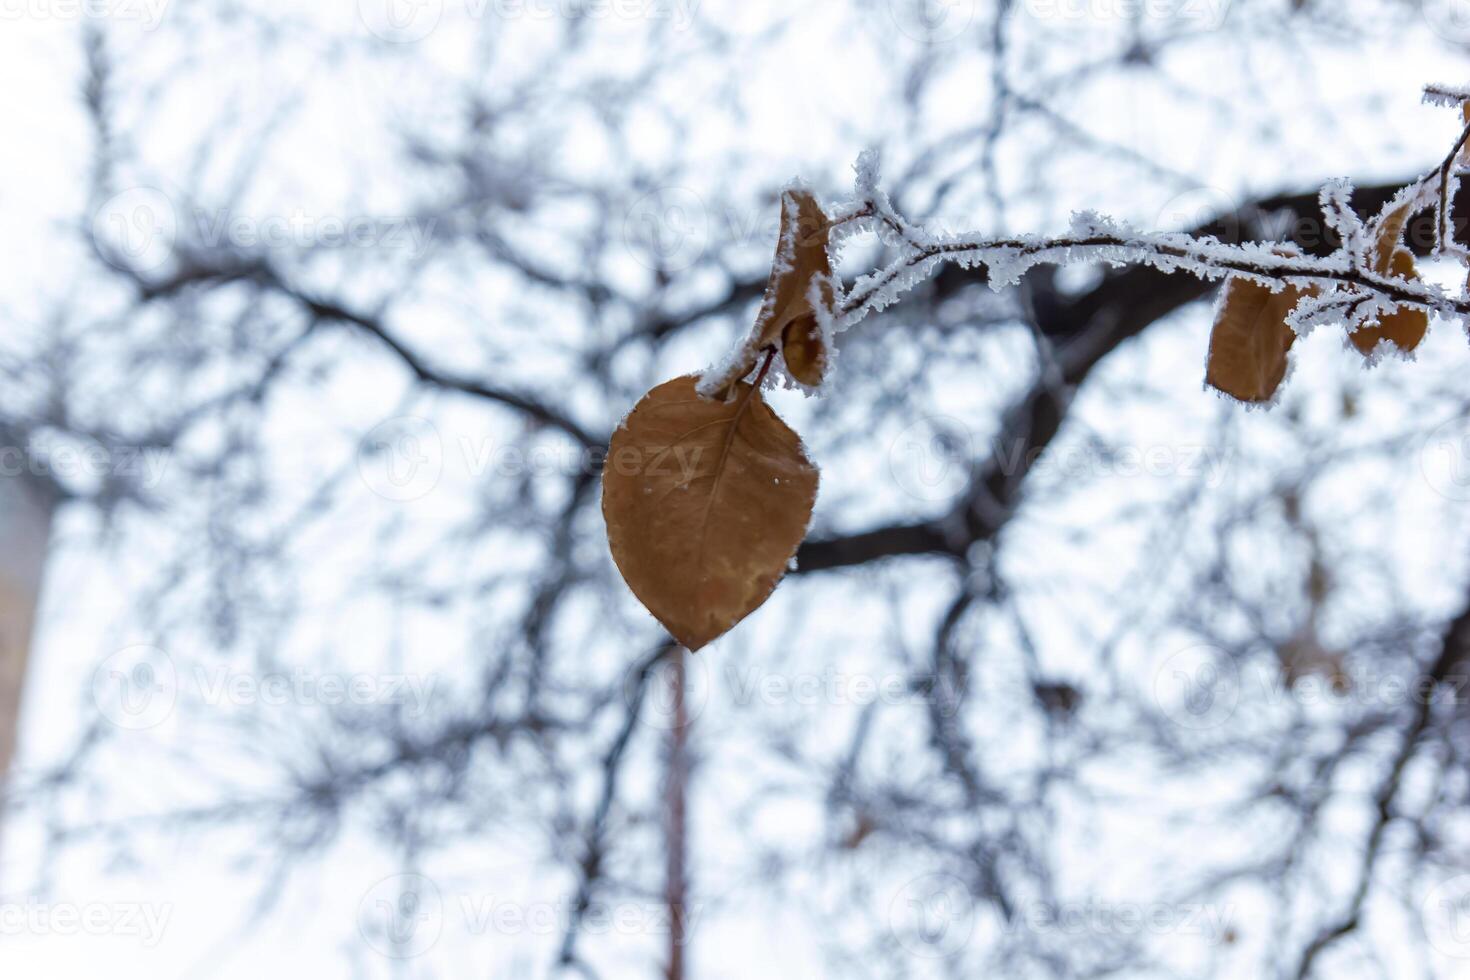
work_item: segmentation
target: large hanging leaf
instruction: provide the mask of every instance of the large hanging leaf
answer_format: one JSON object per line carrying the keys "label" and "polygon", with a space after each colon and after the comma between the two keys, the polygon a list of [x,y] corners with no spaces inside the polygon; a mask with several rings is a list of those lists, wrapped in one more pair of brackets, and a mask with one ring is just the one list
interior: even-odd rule
{"label": "large hanging leaf", "polygon": [[813,193],[799,188],[783,192],[780,235],[762,307],[748,336],[721,370],[706,379],[704,391],[718,397],[727,396],[734,381],[749,374],[764,349],[781,349],[790,375],[806,385],[820,385],[828,359],[824,337],[811,298],[814,284],[829,307],[834,297],[828,248],[832,228]]}
{"label": "large hanging leaf", "polygon": [[763,401],[758,387],[736,381],[730,400],[702,398],[697,392],[695,376],[684,376],[656,387],[641,400],[612,438],[603,478],[603,508],[612,554],[628,586],[658,620],[690,651],[698,650],[759,607],[774,590],[806,532],[817,492],[818,473],[807,457],[800,439]]}
{"label": "large hanging leaf", "polygon": [[1241,401],[1251,403],[1269,402],[1287,373],[1289,351],[1297,335],[1286,323],[1286,317],[1304,296],[1315,294],[1315,290],[1288,287],[1278,292],[1245,277],[1232,277],[1226,282],[1210,340],[1206,371],[1206,383]]}

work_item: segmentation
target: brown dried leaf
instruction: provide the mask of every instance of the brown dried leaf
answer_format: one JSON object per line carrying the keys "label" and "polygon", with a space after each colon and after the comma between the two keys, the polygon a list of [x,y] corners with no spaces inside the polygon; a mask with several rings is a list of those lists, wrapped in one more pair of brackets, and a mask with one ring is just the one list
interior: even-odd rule
{"label": "brown dried leaf", "polygon": [[830,277],[831,269],[828,251],[830,225],[814,195],[805,190],[793,189],[783,193],[780,238],[762,309],[755,324],[756,350],[773,345],[790,323],[815,313],[808,295],[813,279],[818,276]]}
{"label": "brown dried leaf", "polygon": [[1284,320],[1304,296],[1317,292],[1290,286],[1275,294],[1264,285],[1242,277],[1232,277],[1226,282],[1219,311],[1211,333],[1206,372],[1206,383],[1244,402],[1269,402],[1285,376],[1288,364],[1288,352],[1297,337]]}
{"label": "brown dried leaf", "polygon": [[[1412,255],[1400,246],[1404,230],[1414,211],[1412,198],[1384,212],[1375,220],[1372,230],[1373,244],[1369,257],[1371,268],[1379,274],[1415,280],[1419,279]],[[1381,341],[1386,340],[1405,353],[1414,350],[1422,340],[1428,330],[1428,314],[1421,310],[1402,309],[1381,317],[1376,325],[1359,328],[1348,335],[1351,343],[1363,356],[1371,356]]]}
{"label": "brown dried leaf", "polygon": [[[827,344],[815,313],[810,313],[789,322],[783,329],[781,339],[783,357],[788,371],[798,382],[814,387],[821,385],[828,362]],[[819,287],[822,291],[823,301],[830,305],[833,297],[830,282],[821,279]]]}
{"label": "brown dried leaf", "polygon": [[[1371,355],[1381,340],[1387,340],[1403,352],[1413,351],[1426,335],[1428,327],[1428,314],[1421,309],[1402,308],[1394,312],[1380,317],[1377,325],[1358,328],[1349,334],[1349,340],[1357,350],[1365,356]],[[1418,279],[1412,255],[1405,250],[1400,249],[1392,253],[1387,263],[1377,270],[1382,274],[1411,279]]]}
{"label": "brown dried leaf", "polygon": [[[1413,201],[1407,201],[1391,211],[1385,211],[1374,223],[1372,230],[1374,242],[1370,256],[1372,268],[1380,274],[1387,274],[1395,263],[1401,239],[1406,225],[1413,212]],[[1412,271],[1412,260],[1409,269]]]}
{"label": "brown dried leaf", "polygon": [[[720,375],[712,380],[706,391],[720,397],[727,396],[732,384],[752,371],[763,349],[781,347],[788,360],[794,355],[800,366],[792,374],[806,384],[819,384],[821,379],[820,365],[825,359],[820,340],[813,347],[808,340],[812,335],[803,325],[791,332],[797,343],[808,344],[808,350],[785,351],[786,328],[798,322],[816,324],[815,313],[809,298],[812,283],[818,276],[830,278],[831,268],[828,250],[831,226],[814,195],[801,188],[783,192],[780,235],[762,306],[750,333]],[[827,284],[823,294],[831,299],[831,287]],[[799,369],[807,376],[796,375]]]}
{"label": "brown dried leaf", "polygon": [[[1470,127],[1470,101],[1461,102],[1462,127]],[[1470,141],[1460,149],[1459,160],[1460,164],[1470,163]]]}
{"label": "brown dried leaf", "polygon": [[612,438],[603,477],[603,509],[612,555],[631,590],[678,641],[694,652],[728,630],[763,603],[778,583],[806,532],[818,487],[818,472],[806,456],[800,438],[764,403],[757,388],[739,381],[732,400],[703,399],[695,390],[696,377],[687,375],[654,388],[641,400]]}
{"label": "brown dried leaf", "polygon": [[788,371],[793,378],[808,386],[818,386],[821,382],[826,360],[826,350],[816,317],[812,315],[795,320],[786,326],[782,335],[782,351]]}

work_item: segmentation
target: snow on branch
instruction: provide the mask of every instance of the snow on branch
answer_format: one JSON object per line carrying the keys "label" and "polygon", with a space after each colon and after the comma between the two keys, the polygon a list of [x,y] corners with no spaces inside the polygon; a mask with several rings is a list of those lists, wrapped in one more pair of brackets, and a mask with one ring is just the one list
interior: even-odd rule
{"label": "snow on branch", "polygon": [[[1425,334],[1430,314],[1470,321],[1470,295],[1451,295],[1420,277],[1402,237],[1413,216],[1434,209],[1434,254],[1452,256],[1470,266],[1470,255],[1452,240],[1449,214],[1470,139],[1470,90],[1433,85],[1425,90],[1426,102],[1461,107],[1464,123],[1450,152],[1438,167],[1404,188],[1372,220],[1364,221],[1351,206],[1352,185],[1343,179],[1326,183],[1319,199],[1324,221],[1340,242],[1329,255],[1311,255],[1289,242],[1226,243],[1212,237],[1141,231],[1092,212],[1075,213],[1067,233],[1055,237],[933,233],[904,219],[882,189],[878,158],[871,150],[858,157],[853,198],[829,209],[819,237],[834,254],[844,240],[865,230],[880,233],[896,253],[885,265],[857,278],[848,289],[828,274],[806,310],[818,319],[825,337],[891,305],[946,264],[985,271],[987,283],[996,291],[1015,284],[1031,269],[1042,264],[1104,263],[1115,267],[1137,265],[1239,285],[1224,291],[1207,363],[1207,383],[1245,402],[1271,403],[1286,366],[1286,353],[1295,338],[1326,322],[1343,324],[1351,344],[1373,363],[1388,351],[1409,356]],[[777,349],[758,329],[722,368],[706,375],[704,390],[719,390],[752,368],[757,349]],[[773,270],[772,291],[790,268]]]}

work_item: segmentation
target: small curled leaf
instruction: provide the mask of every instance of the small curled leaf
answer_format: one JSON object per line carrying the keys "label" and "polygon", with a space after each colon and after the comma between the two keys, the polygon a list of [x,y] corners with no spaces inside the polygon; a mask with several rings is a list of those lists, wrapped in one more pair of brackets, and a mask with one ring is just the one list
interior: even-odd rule
{"label": "small curled leaf", "polygon": [[764,349],[781,349],[791,375],[804,384],[815,386],[821,383],[825,360],[824,341],[817,329],[816,312],[810,299],[813,282],[822,282],[823,296],[831,297],[831,266],[828,248],[832,227],[816,198],[810,191],[795,187],[783,192],[780,234],[761,309],[749,334],[720,368],[701,380],[701,391],[714,397],[727,397],[735,380],[749,374]]}
{"label": "small curled leaf", "polygon": [[[1412,254],[1400,245],[1409,220],[1415,212],[1415,202],[1412,196],[1399,195],[1402,199],[1391,202],[1375,220],[1372,229],[1372,246],[1368,256],[1371,268],[1378,274],[1413,280],[1419,280]],[[1404,353],[1414,350],[1426,335],[1428,327],[1428,315],[1422,310],[1405,308],[1380,316],[1376,324],[1361,327],[1348,333],[1349,340],[1353,347],[1366,357],[1372,356],[1381,343],[1385,340]]]}
{"label": "small curled leaf", "polygon": [[816,316],[812,315],[793,321],[784,328],[782,336],[782,350],[786,366],[792,377],[804,384],[811,386],[820,385],[825,367],[826,353]]}
{"label": "small curled leaf", "polygon": [[1373,243],[1370,256],[1371,264],[1375,271],[1381,274],[1388,274],[1395,261],[1406,225],[1414,210],[1414,203],[1411,198],[1395,206],[1391,203],[1375,221],[1372,230]]}
{"label": "small curled leaf", "polygon": [[793,189],[783,193],[781,232],[764,303],[754,328],[757,349],[773,345],[790,323],[815,315],[809,293],[815,277],[830,277],[832,272],[828,252],[830,225],[815,196],[807,190]]}
{"label": "small curled leaf", "polygon": [[654,388],[638,404],[612,438],[603,476],[603,509],[612,556],[630,589],[679,642],[693,652],[721,635],[761,605],[774,590],[806,532],[817,494],[818,472],[807,457],[800,439],[762,400],[758,386],[736,381],[730,401],[700,397],[694,376],[684,376]]}
{"label": "small curled leaf", "polygon": [[[1349,340],[1356,349],[1365,356],[1371,356],[1382,340],[1387,341],[1405,354],[1414,350],[1426,335],[1428,328],[1428,314],[1422,309],[1401,308],[1393,312],[1382,315],[1375,325],[1361,327],[1349,333]],[[1378,269],[1380,273],[1408,279],[1418,279],[1412,255],[1404,249],[1394,251],[1383,268]]]}
{"label": "small curled leaf", "polygon": [[[784,361],[788,371],[795,380],[811,387],[817,387],[822,383],[829,361],[827,339],[824,335],[816,313],[812,312],[791,321],[782,329],[781,346]],[[819,301],[825,303],[830,310],[833,300],[833,290],[829,279],[817,279],[817,287],[820,291]]]}

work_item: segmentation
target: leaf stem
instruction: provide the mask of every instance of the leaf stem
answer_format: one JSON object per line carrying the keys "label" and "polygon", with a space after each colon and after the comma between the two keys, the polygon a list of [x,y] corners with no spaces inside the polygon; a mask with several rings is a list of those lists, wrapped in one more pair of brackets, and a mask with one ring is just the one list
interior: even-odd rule
{"label": "leaf stem", "polygon": [[775,346],[770,346],[766,348],[766,356],[764,361],[758,371],[755,379],[753,383],[753,388],[757,395],[766,376],[774,358],[776,351]]}

